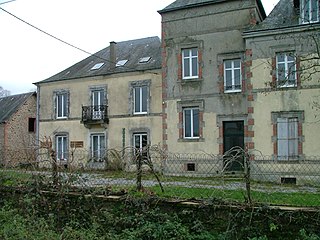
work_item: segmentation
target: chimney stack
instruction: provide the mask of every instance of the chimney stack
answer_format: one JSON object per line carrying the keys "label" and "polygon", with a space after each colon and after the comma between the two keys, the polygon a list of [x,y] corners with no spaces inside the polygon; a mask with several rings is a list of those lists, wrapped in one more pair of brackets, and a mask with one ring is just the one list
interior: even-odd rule
{"label": "chimney stack", "polygon": [[111,42],[110,43],[110,60],[109,58],[110,62],[110,70],[114,71],[116,67],[116,45],[117,43],[113,41]]}

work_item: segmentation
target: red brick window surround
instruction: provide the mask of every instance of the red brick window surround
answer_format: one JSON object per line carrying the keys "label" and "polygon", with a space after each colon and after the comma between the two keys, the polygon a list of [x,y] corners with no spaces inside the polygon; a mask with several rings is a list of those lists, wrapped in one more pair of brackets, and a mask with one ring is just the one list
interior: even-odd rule
{"label": "red brick window surround", "polygon": [[298,160],[302,159],[303,155],[303,144],[304,138],[302,128],[303,123],[304,119],[304,111],[295,111],[293,112],[272,112],[272,116],[273,134],[272,139],[274,151],[273,153],[275,160]]}
{"label": "red brick window surround", "polygon": [[203,50],[201,42],[191,42],[193,43],[183,44],[179,46],[179,50],[177,58],[178,58],[178,81],[189,82],[202,80],[202,60]]}
{"label": "red brick window surround", "polygon": [[225,93],[236,92],[241,92],[242,86],[241,59],[232,59],[230,60],[224,60],[224,73],[223,71],[224,77],[224,91]]}
{"label": "red brick window surround", "polygon": [[179,141],[202,141],[204,140],[203,135],[204,119],[203,121],[204,107],[204,101],[202,100],[192,100],[188,101],[182,101],[178,102],[178,111],[179,121],[178,125],[179,135]]}

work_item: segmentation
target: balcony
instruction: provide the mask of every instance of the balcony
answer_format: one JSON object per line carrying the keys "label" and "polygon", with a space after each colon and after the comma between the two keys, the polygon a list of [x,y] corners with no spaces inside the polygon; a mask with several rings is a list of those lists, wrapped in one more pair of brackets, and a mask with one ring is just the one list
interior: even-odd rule
{"label": "balcony", "polygon": [[90,128],[90,126],[100,124],[103,126],[104,126],[107,124],[109,124],[108,111],[107,112],[108,106],[106,105],[96,105],[94,106],[82,106],[82,116],[81,123],[83,123],[86,127]]}

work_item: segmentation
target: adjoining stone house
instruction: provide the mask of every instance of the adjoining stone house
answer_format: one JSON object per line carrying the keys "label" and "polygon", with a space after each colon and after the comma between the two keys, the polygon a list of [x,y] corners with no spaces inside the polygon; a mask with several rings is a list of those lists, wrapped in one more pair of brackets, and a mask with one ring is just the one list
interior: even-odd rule
{"label": "adjoining stone house", "polygon": [[[161,113],[162,109],[161,86],[161,40],[157,37],[146,38],[115,43],[111,42],[109,46],[55,75],[43,81],[37,83],[39,100],[39,140],[51,139],[53,148],[59,163],[64,165],[68,164],[93,168],[107,168],[109,163],[105,156],[106,152],[111,149],[120,150],[127,147],[141,148],[151,145],[162,144],[162,120]],[[70,152],[74,153],[71,157]]]}
{"label": "adjoining stone house", "polygon": [[26,93],[0,98],[0,165],[9,166],[15,166],[19,164],[25,164],[35,160],[36,146],[36,102],[37,96],[35,92]]}
{"label": "adjoining stone house", "polygon": [[[194,0],[190,1],[178,0],[158,12],[162,15],[162,33],[163,87],[163,132],[164,146],[169,152],[186,153],[207,153],[217,155],[222,155],[234,146],[238,146],[249,149],[254,149],[251,122],[248,117],[250,109],[248,107],[248,95],[246,78],[250,71],[246,68],[247,60],[245,41],[242,35],[244,29],[262,22],[266,16],[264,9],[260,0],[233,1],[219,0]],[[182,172],[207,173],[210,168],[212,173],[221,172],[224,166],[222,160],[210,166],[208,162],[187,160],[185,162],[177,161],[171,163],[172,167]],[[241,169],[240,164],[228,164],[228,170],[236,171]]]}
{"label": "adjoining stone house", "polygon": [[[163,132],[164,146],[169,152],[206,153],[221,155],[234,146],[239,146],[250,151],[259,150],[270,161],[264,161],[264,167],[256,165],[255,170],[261,173],[278,173],[279,177],[273,180],[280,181],[288,179],[294,174],[293,179],[305,174],[318,180],[319,163],[307,161],[305,156],[320,155],[318,140],[320,129],[313,103],[319,103],[319,68],[315,71],[309,64],[316,63],[319,67],[319,0],[281,0],[267,18],[260,0],[233,1],[219,0],[196,0],[188,1],[178,0],[158,12],[162,17],[163,94]],[[182,173],[215,174],[225,170],[233,172],[241,169],[241,164],[227,164],[213,162],[211,167],[207,162],[187,159],[183,161],[172,161],[171,166]],[[258,160],[260,155],[256,154],[252,160]],[[317,57],[307,62],[308,57]],[[313,70],[313,74],[307,75]]]}
{"label": "adjoining stone house", "polygon": [[318,0],[280,0],[269,16],[260,24],[251,29],[246,30],[243,34],[246,44],[248,75],[246,79],[247,89],[249,98],[247,104],[250,111],[248,115],[251,125],[254,147],[270,157],[261,161],[255,161],[257,170],[264,173],[277,173],[278,177],[276,181],[306,182],[312,180],[320,181],[320,159],[312,158],[312,156],[320,156],[319,141],[320,132],[319,117],[317,109],[320,102],[320,44],[320,4]]}

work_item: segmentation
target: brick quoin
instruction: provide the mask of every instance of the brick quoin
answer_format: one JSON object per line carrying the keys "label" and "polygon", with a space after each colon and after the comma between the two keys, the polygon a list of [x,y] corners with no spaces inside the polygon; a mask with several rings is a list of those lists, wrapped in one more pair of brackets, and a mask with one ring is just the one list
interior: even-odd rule
{"label": "brick quoin", "polygon": [[302,155],[303,151],[303,146],[301,142],[299,142],[298,147],[298,154],[301,155]]}
{"label": "brick quoin", "polygon": [[247,98],[248,101],[254,101],[254,98],[252,94],[250,95],[248,95]]}
{"label": "brick quoin", "polygon": [[255,145],[254,142],[247,142],[246,144],[246,148],[249,149],[254,149]]}
{"label": "brick quoin", "polygon": [[179,138],[182,139],[183,137],[183,128],[181,126],[179,129]]}
{"label": "brick quoin", "polygon": [[167,123],[163,123],[162,126],[162,127],[164,130],[168,129],[168,127]]}
{"label": "brick quoin", "polygon": [[224,154],[224,145],[223,144],[219,144],[219,154],[222,155]]}
{"label": "brick quoin", "polygon": [[163,140],[166,141],[168,140],[168,135],[167,134],[163,134]]}
{"label": "brick quoin", "polygon": [[254,107],[248,107],[247,111],[248,111],[249,114],[253,114],[254,112]]}
{"label": "brick quoin", "polygon": [[167,119],[167,113],[163,113],[162,117],[163,121],[166,121]]}
{"label": "brick quoin", "polygon": [[248,60],[247,62],[246,60],[244,65],[247,67],[251,67],[252,65],[252,60]]}
{"label": "brick quoin", "polygon": [[250,56],[251,57],[253,53],[252,50],[253,49],[246,49],[245,55],[248,56]]}
{"label": "brick quoin", "polygon": [[167,144],[163,144],[163,150],[167,151],[168,149],[168,145]]}
{"label": "brick quoin", "polygon": [[254,119],[248,119],[248,125],[250,126],[254,125]]}

